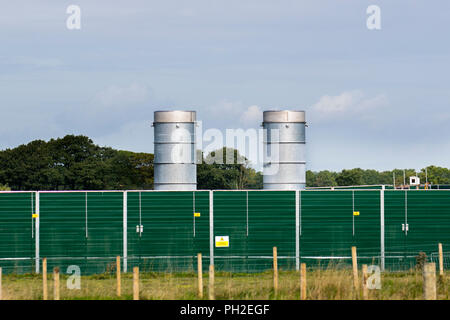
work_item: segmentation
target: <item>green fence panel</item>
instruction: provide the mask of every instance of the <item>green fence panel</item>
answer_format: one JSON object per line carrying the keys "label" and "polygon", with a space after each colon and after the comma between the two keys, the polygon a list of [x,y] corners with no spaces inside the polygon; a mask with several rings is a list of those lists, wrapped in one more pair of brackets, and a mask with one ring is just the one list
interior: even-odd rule
{"label": "green fence panel", "polygon": [[296,224],[295,191],[266,191],[262,192],[254,191],[248,191],[248,236],[247,253],[249,257],[248,264],[248,272],[267,270],[273,268],[273,247],[277,247],[278,263],[280,269],[295,269],[296,263]]}
{"label": "green fence panel", "polygon": [[444,251],[447,251],[444,261],[448,268],[448,254],[450,246],[450,192],[435,190],[427,192],[415,191],[408,191],[407,196],[407,217],[409,228],[406,238],[407,246],[407,255],[413,257],[417,256],[420,252],[425,252],[429,260],[437,262],[438,256],[438,243],[442,243]]}
{"label": "green fence panel", "polygon": [[394,190],[390,191],[385,191],[385,259],[386,268],[390,270],[404,270],[409,268],[412,262],[411,257],[408,257],[407,252],[407,239],[405,230],[406,226],[407,216],[406,206],[407,202],[407,195],[408,191],[404,190]]}
{"label": "green fence panel", "polygon": [[213,193],[214,213],[214,237],[229,236],[229,247],[214,247],[214,262],[217,270],[241,272],[245,272],[247,268],[247,263],[246,259],[247,253],[247,192],[243,191],[216,191]]}
{"label": "green fence panel", "polygon": [[0,267],[2,267],[4,273],[30,273],[34,272],[35,241],[34,223],[32,216],[35,208],[35,200],[34,193],[0,193]]}
{"label": "green fence panel", "polygon": [[[359,259],[363,263],[378,261],[380,254],[380,191],[306,191],[301,193],[301,227],[300,248],[302,260],[307,263],[320,264],[325,267],[335,263],[351,263],[351,246],[357,246]],[[360,215],[355,215],[356,211]]]}
{"label": "green fence panel", "polygon": [[68,266],[73,265],[79,266],[82,274],[109,272],[114,269],[115,256],[122,255],[122,237],[123,205],[121,192],[69,192],[65,193],[40,193],[40,258],[47,257],[49,270],[56,266],[61,268],[61,272],[66,272]]}
{"label": "green fence panel", "polygon": [[[142,270],[153,271],[193,271],[196,267],[196,253],[209,254],[209,192],[185,192],[128,192],[128,261],[129,268],[138,265]],[[204,259],[204,267],[208,268],[209,260]],[[195,217],[194,213],[200,213],[200,217]]]}

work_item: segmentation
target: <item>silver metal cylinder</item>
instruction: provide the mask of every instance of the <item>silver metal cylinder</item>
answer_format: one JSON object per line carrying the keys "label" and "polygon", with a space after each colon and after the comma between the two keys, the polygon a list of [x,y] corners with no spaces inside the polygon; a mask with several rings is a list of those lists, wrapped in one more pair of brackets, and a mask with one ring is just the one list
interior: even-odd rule
{"label": "silver metal cylinder", "polygon": [[154,114],[154,156],[154,190],[196,190],[197,186],[196,175],[196,148],[195,137],[196,115],[196,111],[156,111]]}
{"label": "silver metal cylinder", "polygon": [[285,111],[265,111],[263,114],[263,127],[266,131],[266,135],[264,143],[264,160],[263,179],[264,189],[275,190],[300,190],[305,189],[306,183],[306,144],[305,131],[306,123],[304,111]]}

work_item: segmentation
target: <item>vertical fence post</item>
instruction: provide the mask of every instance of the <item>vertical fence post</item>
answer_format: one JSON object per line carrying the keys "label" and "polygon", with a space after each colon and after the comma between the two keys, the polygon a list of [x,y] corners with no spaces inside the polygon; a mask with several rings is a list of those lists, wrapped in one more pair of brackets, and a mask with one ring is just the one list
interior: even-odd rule
{"label": "vertical fence post", "polygon": [[214,300],[215,298],[215,290],[214,292],[215,286],[215,274],[214,265],[210,265],[209,268],[209,291],[208,289],[209,296],[209,300]]}
{"label": "vertical fence post", "polygon": [[127,191],[124,191],[123,194],[123,272],[127,272],[127,223],[127,201],[128,195]]}
{"label": "vertical fence post", "polygon": [[202,254],[200,253],[199,252],[197,256],[198,264],[197,262],[198,266],[198,295],[201,300],[203,297],[203,281],[202,262]]}
{"label": "vertical fence post", "polygon": [[425,263],[423,271],[423,284],[424,300],[436,300],[436,268],[435,263]]}
{"label": "vertical fence post", "polygon": [[381,271],[385,271],[385,186],[383,186],[381,191],[380,192],[380,249]]}
{"label": "vertical fence post", "polygon": [[117,283],[117,296],[120,297],[121,295],[121,267],[120,256],[117,256],[116,259],[116,265]]}
{"label": "vertical fence post", "polygon": [[299,190],[296,190],[295,193],[296,223],[296,270],[299,270],[300,266],[300,197],[301,195]]}
{"label": "vertical fence post", "polygon": [[213,204],[214,199],[214,195],[212,190],[210,191],[209,192],[209,227],[210,235],[209,233],[210,241],[210,265],[214,265],[214,202]]}
{"label": "vertical fence post", "polygon": [[357,256],[357,248],[354,246],[352,246],[352,257],[353,275],[353,281],[354,289],[357,290],[358,290],[359,285],[358,280],[358,275]]}
{"label": "vertical fence post", "polygon": [[273,284],[274,292],[277,293],[278,289],[278,271],[277,254],[277,247],[273,247],[273,273],[274,271],[273,279],[274,283]]}
{"label": "vertical fence post", "polygon": [[0,300],[4,299],[3,298],[2,291],[2,269],[0,266]]}
{"label": "vertical fence post", "polygon": [[300,296],[301,300],[305,300],[307,299],[306,290],[306,264],[304,263],[301,264],[300,281]]}
{"label": "vertical fence post", "polygon": [[42,261],[42,268],[43,286],[43,300],[48,300],[48,292],[47,275],[47,258],[44,257]]}
{"label": "vertical fence post", "polygon": [[40,241],[40,193],[38,190],[36,193],[35,211],[36,209],[35,228],[35,272],[38,274],[40,271]]}
{"label": "vertical fence post", "polygon": [[367,269],[368,271],[368,266],[365,264],[363,264],[362,267],[362,280],[363,298],[364,300],[368,300],[369,297],[368,292],[369,294],[368,289],[367,282],[368,278]]}
{"label": "vertical fence post", "polygon": [[133,300],[139,300],[139,267],[137,266],[136,265],[133,269]]}
{"label": "vertical fence post", "polygon": [[55,267],[53,271],[54,289],[54,300],[60,300],[60,292],[59,275],[59,268],[57,267]]}
{"label": "vertical fence post", "polygon": [[443,259],[443,254],[442,243],[439,243],[438,247],[439,249],[439,274],[441,278],[444,276],[444,272]]}

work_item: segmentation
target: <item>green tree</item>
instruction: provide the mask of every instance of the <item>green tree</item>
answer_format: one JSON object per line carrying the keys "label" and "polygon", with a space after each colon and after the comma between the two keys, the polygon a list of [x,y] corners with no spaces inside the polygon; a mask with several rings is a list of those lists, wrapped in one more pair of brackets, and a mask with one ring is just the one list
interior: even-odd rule
{"label": "green tree", "polygon": [[[197,165],[197,188],[200,189],[210,190],[219,189],[258,189],[262,188],[262,174],[251,167],[250,166],[249,160],[239,154],[238,150],[227,148],[223,148],[212,152],[205,156],[202,154],[202,163]],[[232,157],[229,157],[231,161],[226,161],[227,155]],[[216,158],[218,161],[214,161]]]}

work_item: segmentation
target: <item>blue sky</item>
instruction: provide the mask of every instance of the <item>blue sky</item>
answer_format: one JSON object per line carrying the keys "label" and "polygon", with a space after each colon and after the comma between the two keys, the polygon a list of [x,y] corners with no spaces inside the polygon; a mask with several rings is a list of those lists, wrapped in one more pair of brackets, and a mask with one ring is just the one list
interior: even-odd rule
{"label": "blue sky", "polygon": [[[0,19],[0,150],[38,139],[47,139],[72,134],[88,134],[97,144],[135,151],[153,152],[152,111],[163,109],[197,110],[204,128],[257,128],[261,124],[261,111],[282,108],[307,111],[308,168],[314,170],[361,167],[378,169],[419,168],[432,164],[449,167],[450,143],[448,136],[450,120],[450,33],[450,2],[445,0],[425,1],[404,0],[390,1],[349,0],[345,1],[232,0],[148,1],[139,0],[117,1],[95,0],[49,1],[1,0]],[[72,4],[79,5],[82,11],[81,30],[68,30],[66,8]],[[381,30],[366,29],[367,7],[373,3],[381,8]]]}

